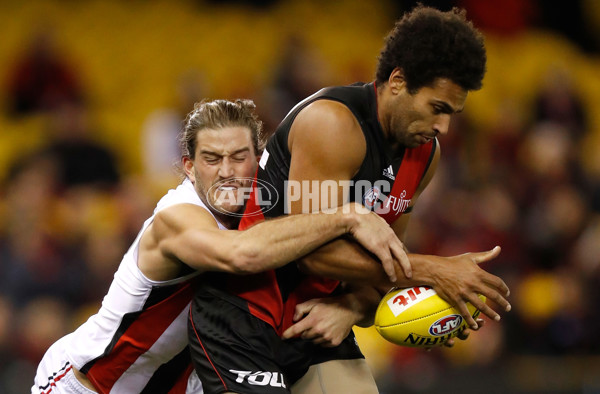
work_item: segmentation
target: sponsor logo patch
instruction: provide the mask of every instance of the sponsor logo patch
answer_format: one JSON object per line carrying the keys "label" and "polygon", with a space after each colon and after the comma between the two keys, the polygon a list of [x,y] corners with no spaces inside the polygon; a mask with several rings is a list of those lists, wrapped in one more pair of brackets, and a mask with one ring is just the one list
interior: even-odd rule
{"label": "sponsor logo patch", "polygon": [[283,375],[281,373],[277,372],[259,371],[255,372],[249,371],[229,370],[229,372],[237,375],[236,382],[238,383],[242,383],[245,381],[251,385],[262,386],[281,387],[286,388]]}
{"label": "sponsor logo patch", "polygon": [[390,166],[384,169],[383,172],[383,176],[384,176],[392,180],[395,180],[395,177],[393,171],[392,165],[390,165]]}
{"label": "sponsor logo patch", "polygon": [[376,187],[372,187],[364,194],[363,199],[364,204],[366,208],[372,209],[376,204],[379,200],[379,197],[381,193],[380,189]]}
{"label": "sponsor logo patch", "polygon": [[417,303],[426,299],[436,294],[434,290],[428,287],[424,286],[416,286],[418,287],[409,288],[405,289],[397,294],[395,297],[391,298],[387,301],[388,306],[396,318],[400,313],[401,313]]}

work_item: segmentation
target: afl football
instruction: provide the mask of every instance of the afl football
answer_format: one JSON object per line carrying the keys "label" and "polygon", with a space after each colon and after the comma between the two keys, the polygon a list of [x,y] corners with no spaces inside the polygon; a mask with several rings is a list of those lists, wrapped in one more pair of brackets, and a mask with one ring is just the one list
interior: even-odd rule
{"label": "afl football", "polygon": [[[441,345],[467,328],[467,323],[458,310],[440,297],[432,288],[425,286],[418,286],[404,289],[395,288],[391,290],[384,296],[379,305],[376,312],[374,325],[381,336],[392,343],[403,346],[427,348]],[[471,304],[467,303],[468,310],[473,318],[477,318],[481,312]],[[479,295],[480,299],[485,302],[485,296]]]}

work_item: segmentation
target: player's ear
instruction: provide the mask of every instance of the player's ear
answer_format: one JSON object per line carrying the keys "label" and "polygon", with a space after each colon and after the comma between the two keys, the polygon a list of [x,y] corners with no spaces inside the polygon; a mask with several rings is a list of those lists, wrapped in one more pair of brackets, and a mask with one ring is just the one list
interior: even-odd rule
{"label": "player's ear", "polygon": [[401,67],[396,67],[392,72],[388,80],[389,85],[393,93],[399,93],[402,89],[406,87],[406,83],[404,73]]}
{"label": "player's ear", "polygon": [[187,157],[183,157],[182,159],[183,169],[186,175],[193,183],[195,182],[194,167],[194,162],[191,158]]}

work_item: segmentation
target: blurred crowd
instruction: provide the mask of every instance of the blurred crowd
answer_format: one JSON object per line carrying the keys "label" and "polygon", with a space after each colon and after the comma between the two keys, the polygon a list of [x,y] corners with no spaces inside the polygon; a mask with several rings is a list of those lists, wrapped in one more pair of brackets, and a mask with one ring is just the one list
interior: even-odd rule
{"label": "blurred crowd", "polygon": [[[425,392],[449,384],[449,376],[492,385],[487,392],[514,389],[506,375],[520,383],[519,376],[507,371],[507,364],[519,365],[514,356],[564,357],[576,355],[585,360],[600,355],[600,315],[596,312],[600,296],[600,177],[587,166],[581,155],[592,129],[590,113],[567,68],[549,67],[535,91],[530,107],[518,107],[510,96],[496,104],[497,122],[484,131],[466,113],[453,120],[449,134],[441,138],[442,160],[438,173],[413,213],[407,239],[409,250],[431,254],[450,255],[502,246],[501,256],[483,267],[505,279],[511,289],[512,312],[504,314],[501,323],[490,322],[454,349],[428,352],[386,345],[372,331],[361,331],[359,337],[375,371],[382,392]],[[4,101],[3,117],[22,123],[24,119],[38,119],[44,135],[34,149],[24,149],[9,162],[0,186],[0,394],[28,392],[38,361],[51,343],[80,324],[96,311],[124,252],[164,191],[178,183],[176,166],[179,156],[177,136],[181,122],[197,100],[220,95],[217,86],[193,69],[178,76],[173,104],[152,109],[141,123],[139,133],[140,171],[126,171],[122,155],[100,138],[93,104],[79,70],[58,48],[50,28],[38,28],[23,52],[15,55],[7,74],[1,76]],[[300,36],[291,35],[272,70],[272,80],[246,95],[256,101],[269,133],[295,103],[332,81],[331,66]],[[464,1],[482,27],[520,34],[527,29],[528,20],[508,26],[490,26],[487,12],[475,1]],[[566,390],[600,390],[600,381],[589,381],[562,387]],[[526,2],[510,1],[520,16]],[[358,78],[370,80],[372,75],[355,71]],[[546,387],[542,379],[532,390]],[[477,377],[462,371],[478,371]],[[457,2],[436,2],[445,6]]]}

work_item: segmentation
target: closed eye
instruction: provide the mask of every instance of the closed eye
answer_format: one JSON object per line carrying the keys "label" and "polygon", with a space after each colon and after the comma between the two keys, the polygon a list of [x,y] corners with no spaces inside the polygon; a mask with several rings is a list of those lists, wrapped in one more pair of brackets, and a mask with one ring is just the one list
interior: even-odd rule
{"label": "closed eye", "polygon": [[214,165],[214,164],[218,164],[220,162],[221,158],[220,156],[210,155],[203,155],[203,159],[206,163]]}
{"label": "closed eye", "polygon": [[238,162],[242,162],[246,160],[247,156],[247,154],[245,153],[241,154],[237,154],[232,156],[232,160]]}
{"label": "closed eye", "polygon": [[434,105],[433,106],[433,112],[435,115],[442,114],[448,114],[450,115],[454,113],[455,111],[449,106],[436,104]]}

